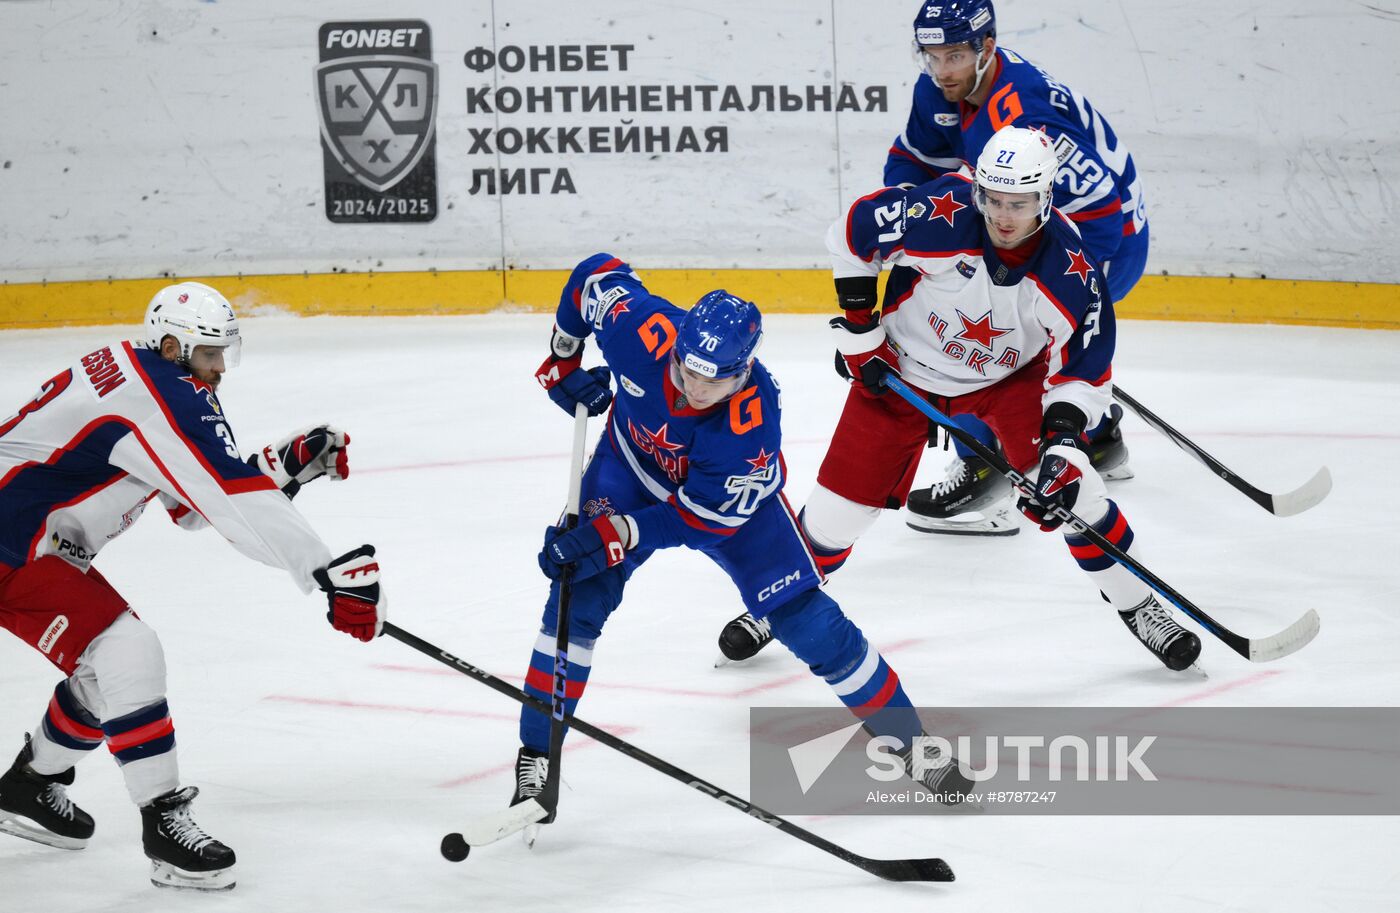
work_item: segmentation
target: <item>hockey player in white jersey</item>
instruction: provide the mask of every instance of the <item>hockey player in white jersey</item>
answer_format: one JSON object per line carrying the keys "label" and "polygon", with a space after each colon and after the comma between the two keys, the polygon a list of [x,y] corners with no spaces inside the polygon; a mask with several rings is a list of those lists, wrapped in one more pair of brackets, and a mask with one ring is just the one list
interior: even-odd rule
{"label": "hockey player in white jersey", "polygon": [[104,742],[119,765],[130,797],[141,811],[144,847],[156,885],[220,891],[234,886],[235,853],[200,829],[190,814],[196,787],[180,787],[173,725],[166,701],[165,660],[156,635],[91,564],[101,546],[129,528],[154,500],[184,529],[211,526],[245,556],[287,571],[304,594],[318,588],[327,594],[333,627],[366,642],[381,633],[385,611],[373,547],[363,546],[336,559],[290,501],[300,486],[323,475],[342,480],[348,474],[347,435],[329,425],[310,427],[243,459],[216,393],[224,372],[237,365],[242,344],[234,311],[220,293],[199,283],[183,282],[160,290],[146,311],[143,343],[120,342],[95,350],[43,383],[37,396],[0,425],[0,625],[36,649],[64,673],[34,733],[0,781],[0,831],[61,848],[81,849],[94,831],[94,821],[66,795],[77,763]]}

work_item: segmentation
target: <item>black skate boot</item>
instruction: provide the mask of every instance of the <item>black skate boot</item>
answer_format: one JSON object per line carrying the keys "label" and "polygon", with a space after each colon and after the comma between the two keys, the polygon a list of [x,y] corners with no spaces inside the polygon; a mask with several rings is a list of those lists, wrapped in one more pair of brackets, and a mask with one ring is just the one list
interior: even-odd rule
{"label": "black skate boot", "polygon": [[142,843],[145,852],[152,862],[151,882],[157,886],[208,891],[230,890],[236,885],[233,869],[236,859],[234,851],[205,833],[192,819],[190,805],[198,793],[197,787],[186,787],[163,794],[140,808],[143,825]]}
{"label": "black skate boot", "polygon": [[1169,609],[1163,607],[1154,596],[1136,608],[1119,614],[1126,626],[1167,668],[1176,671],[1185,670],[1196,662],[1201,650],[1199,638],[1176,622]]}
{"label": "black skate boot", "polygon": [[[961,773],[958,760],[950,755],[946,764],[937,765],[940,755],[939,746],[932,744],[925,747],[917,743],[899,753],[905,763],[906,771],[912,779],[933,794],[938,803],[948,806],[959,806],[968,800],[969,795],[974,789],[974,782]],[[916,766],[916,750],[923,749],[923,760]],[[975,806],[968,807],[975,810]]]}
{"label": "black skate boot", "polygon": [[[530,799],[537,799],[542,793],[548,773],[549,761],[547,753],[539,752],[523,745],[518,753],[515,765],[515,787],[510,805],[513,806]],[[538,835],[540,827],[540,823],[533,823],[525,826],[521,831],[523,840],[528,847],[532,847]],[[550,819],[546,818],[543,823],[547,823]]]}
{"label": "black skate boot", "polygon": [[9,770],[0,777],[0,831],[57,848],[77,850],[83,848],[95,829],[94,819],[71,801],[66,794],[65,787],[74,783],[75,773],[73,767],[55,775],[45,775],[35,772],[28,766],[34,756],[27,733],[25,744]]}
{"label": "black skate boot", "polygon": [[1128,462],[1129,452],[1123,438],[1119,425],[1124,414],[1122,407],[1115,403],[1110,406],[1105,423],[1094,433],[1089,442],[1089,453],[1092,466],[1105,481],[1130,479],[1135,475]]}
{"label": "black skate boot", "polygon": [[946,479],[926,489],[911,491],[906,503],[909,511],[905,522],[910,528],[924,532],[940,534],[985,536],[1007,536],[1019,534],[1020,528],[1013,513],[1011,483],[982,459],[974,454],[949,465]]}
{"label": "black skate boot", "polygon": [[752,658],[774,639],[769,619],[758,620],[746,612],[727,623],[723,628],[718,641],[722,656],[714,665],[719,666],[729,661],[738,662]]}

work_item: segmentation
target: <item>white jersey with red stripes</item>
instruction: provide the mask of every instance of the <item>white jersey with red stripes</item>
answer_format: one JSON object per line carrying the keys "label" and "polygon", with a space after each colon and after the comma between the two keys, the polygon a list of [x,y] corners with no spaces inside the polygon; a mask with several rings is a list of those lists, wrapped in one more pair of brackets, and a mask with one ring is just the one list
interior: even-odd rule
{"label": "white jersey with red stripes", "polygon": [[1062,400],[1079,408],[1093,426],[1110,404],[1111,368],[1116,332],[1112,303],[1102,285],[1100,270],[1071,223],[1055,210],[1040,232],[1036,251],[1019,267],[1003,261],[985,233],[984,220],[972,203],[973,184],[953,174],[911,189],[885,188],[859,200],[829,230],[827,241],[835,278],[876,277],[885,263],[912,267],[912,284],[895,274],[889,282],[904,281],[907,286],[886,293],[882,324],[899,358],[899,371],[908,383],[939,396],[954,397],[984,389],[1040,358],[1048,363],[1043,406]]}
{"label": "white jersey with red stripes", "polygon": [[212,526],[242,553],[267,565],[287,570],[304,593],[316,588],[312,572],[327,565],[331,556],[325,544],[270,479],[243,461],[215,390],[179,363],[167,361],[154,351],[125,341],[93,351],[45,382],[34,399],[0,424],[0,563],[18,566],[45,555],[56,555],[85,570],[101,548],[136,522],[149,503],[157,498],[181,527]]}

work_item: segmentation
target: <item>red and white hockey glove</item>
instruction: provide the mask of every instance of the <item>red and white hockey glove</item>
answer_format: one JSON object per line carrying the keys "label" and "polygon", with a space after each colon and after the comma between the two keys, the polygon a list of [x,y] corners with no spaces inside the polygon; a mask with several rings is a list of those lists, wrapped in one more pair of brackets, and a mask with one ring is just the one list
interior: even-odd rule
{"label": "red and white hockey glove", "polygon": [[268,476],[290,498],[294,498],[301,486],[324,475],[334,480],[342,480],[349,475],[348,454],[349,435],[329,424],[315,426],[292,434],[275,444],[267,446],[248,458],[247,462]]}
{"label": "red and white hockey glove", "polygon": [[329,607],[327,619],[335,629],[367,642],[380,635],[387,615],[387,601],[383,596],[379,582],[379,563],[374,559],[375,549],[370,545],[365,545],[332,561],[326,568],[315,571],[313,575],[318,585],[327,595]]}
{"label": "red and white hockey glove", "polygon": [[1087,453],[1087,439],[1084,434],[1085,420],[1076,408],[1055,404],[1047,413],[1041,431],[1041,461],[1037,475],[1034,499],[1021,495],[1016,505],[1026,517],[1037,524],[1042,531],[1054,531],[1064,522],[1059,509],[1072,511],[1079,497],[1084,476],[1095,473]]}
{"label": "red and white hockey glove", "polygon": [[612,400],[609,369],[601,366],[586,370],[581,369],[583,341],[565,334],[555,327],[551,340],[551,353],[535,372],[536,380],[548,394],[551,400],[572,417],[578,403],[585,404],[591,417],[605,412]]}
{"label": "red and white hockey glove", "polygon": [[639,538],[635,522],[624,516],[600,516],[588,524],[567,532],[561,528],[552,526],[546,529],[544,546],[538,557],[539,566],[545,575],[556,580],[562,577],[566,568],[572,565],[574,569],[573,580],[577,582],[588,579],[622,562],[628,549],[635,546]]}
{"label": "red and white hockey glove", "polygon": [[835,365],[837,373],[855,386],[866,396],[875,397],[884,394],[883,379],[888,375],[898,376],[898,356],[888,341],[882,324],[877,321],[861,324],[853,322],[844,316],[830,319],[829,325],[837,333],[837,354]]}

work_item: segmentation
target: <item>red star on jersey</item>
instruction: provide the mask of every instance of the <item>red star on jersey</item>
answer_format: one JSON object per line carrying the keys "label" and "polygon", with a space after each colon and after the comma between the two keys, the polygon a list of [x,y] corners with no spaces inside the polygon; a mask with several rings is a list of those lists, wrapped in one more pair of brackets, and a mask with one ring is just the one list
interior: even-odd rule
{"label": "red star on jersey", "polygon": [[1065,275],[1073,274],[1079,276],[1082,283],[1087,284],[1089,273],[1093,272],[1093,268],[1081,251],[1070,251],[1066,248],[1066,252],[1071,261],[1070,265],[1065,272]]}
{"label": "red star on jersey", "polygon": [[670,441],[667,436],[669,424],[665,423],[655,433],[642,425],[642,431],[650,445],[658,450],[671,451],[682,449],[682,444]]}
{"label": "red star on jersey", "polygon": [[210,384],[191,375],[179,378],[180,380],[191,384],[196,393],[213,393],[213,388]]}
{"label": "red star on jersey", "polygon": [[939,197],[927,197],[934,208],[928,217],[930,221],[936,218],[943,218],[949,226],[953,226],[956,213],[968,206],[954,200],[952,190]]}
{"label": "red star on jersey", "polygon": [[766,449],[761,448],[759,454],[754,458],[745,460],[750,464],[755,472],[763,470],[767,468],[772,455],[766,452]]}
{"label": "red star on jersey", "polygon": [[992,324],[990,310],[975,321],[970,319],[959,310],[957,314],[964,328],[956,334],[955,338],[967,339],[989,351],[993,351],[993,341],[1000,336],[1009,334],[1012,330],[995,328]]}
{"label": "red star on jersey", "polygon": [[610,312],[611,319],[615,322],[620,315],[629,311],[630,298],[625,298],[616,302]]}

